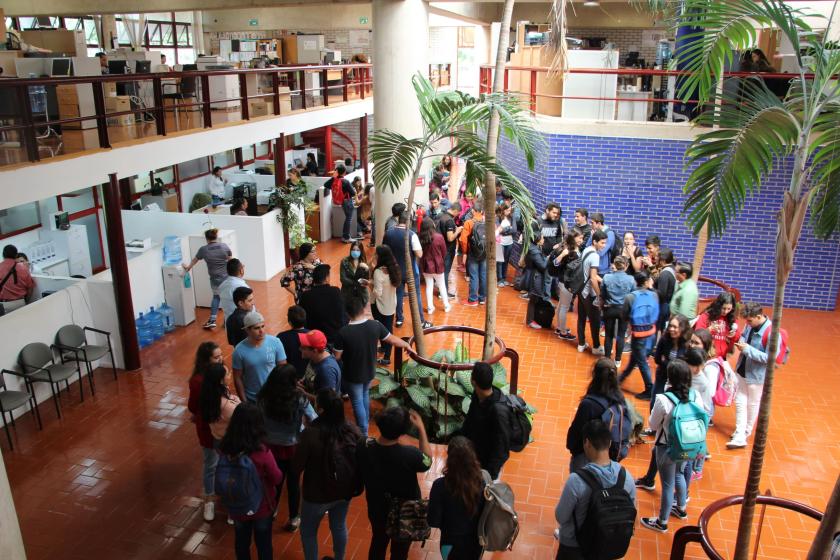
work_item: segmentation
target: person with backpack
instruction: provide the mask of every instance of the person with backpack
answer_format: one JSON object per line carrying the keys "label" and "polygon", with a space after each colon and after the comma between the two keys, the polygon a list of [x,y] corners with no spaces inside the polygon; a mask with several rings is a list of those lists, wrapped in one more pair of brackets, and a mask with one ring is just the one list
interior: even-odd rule
{"label": "person with backpack", "polygon": [[469,295],[464,305],[474,307],[485,303],[486,299],[486,235],[485,218],[483,212],[483,201],[477,197],[473,202],[472,211],[472,218],[464,222],[464,227],[460,240],[461,252],[467,256],[467,270],[469,278]]}
{"label": "person with backpack", "polygon": [[[330,284],[331,266],[323,262],[314,268],[312,277],[313,284],[310,290],[301,295],[299,304],[306,312],[306,328],[322,330],[330,343],[334,344],[338,331],[346,324],[348,319],[344,310],[344,301],[357,284],[353,281],[346,291]],[[367,267],[367,264],[360,264],[353,274]],[[367,290],[363,291],[367,296]]]}
{"label": "person with backpack", "polygon": [[335,169],[334,176],[325,182],[324,187],[325,191],[331,193],[333,206],[342,208],[345,218],[342,230],[342,241],[345,243],[351,243],[356,240],[350,236],[354,207],[354,202],[356,198],[356,191],[353,186],[348,180],[344,178],[346,174],[346,167],[342,164],[338,164]]}
{"label": "person with backpack", "polygon": [[318,391],[316,398],[317,417],[303,432],[292,463],[292,476],[297,479],[303,474],[303,495],[300,531],[305,560],[318,560],[318,529],[324,515],[329,514],[329,524],[333,545],[333,560],[344,560],[347,541],[347,530],[346,519],[351,499],[361,493],[361,474],[356,463],[357,447],[364,441],[356,426],[346,422],[343,403],[339,393],[329,388]]}
{"label": "person with backpack", "polygon": [[623,467],[610,458],[612,439],[610,428],[602,420],[595,418],[583,425],[581,432],[585,457],[588,462],[569,476],[555,510],[555,518],[560,527],[558,533],[559,545],[556,560],[618,559],[625,556],[633,534],[637,512],[636,505],[636,493],[632,478]]}
{"label": "person with backpack", "polygon": [[430,493],[428,517],[429,525],[441,531],[440,540],[441,556],[443,560],[478,560],[483,555],[478,536],[478,525],[485,502],[483,491],[485,485],[481,468],[472,443],[466,437],[456,436],[448,444],[446,462],[442,476],[433,482]]}
{"label": "person with backpack", "polygon": [[208,341],[200,344],[197,350],[192,374],[189,380],[189,388],[188,409],[192,416],[192,421],[195,425],[196,432],[203,457],[203,496],[204,500],[203,515],[205,521],[213,521],[215,517],[214,484],[216,466],[218,462],[218,455],[214,447],[214,440],[208,424],[203,417],[200,406],[200,396],[205,374],[211,365],[223,365],[223,356],[221,348],[214,342]]}
{"label": "person with backpack", "polygon": [[434,287],[436,283],[444,308],[444,312],[448,313],[451,309],[449,302],[444,276],[445,269],[446,247],[444,237],[439,233],[433,220],[427,219],[422,222],[419,237],[423,253],[420,262],[420,266],[424,277],[427,306],[427,313],[431,315],[435,312]]}
{"label": "person with backpack", "polygon": [[656,433],[654,450],[657,468],[662,484],[658,517],[644,517],[639,520],[642,526],[651,530],[663,533],[667,532],[669,516],[682,520],[686,519],[687,487],[690,480],[686,480],[686,466],[695,460],[698,455],[706,451],[705,441],[708,417],[704,410],[700,394],[691,388],[692,375],[688,364],[679,358],[668,362],[667,372],[670,388],[667,392],[657,395],[649,420],[649,425]]}
{"label": "person with backpack", "polygon": [[613,271],[608,273],[604,276],[602,289],[603,311],[605,330],[604,348],[606,357],[611,357],[613,345],[615,341],[615,356],[614,360],[616,368],[620,367],[625,341],[625,335],[627,327],[626,317],[624,309],[624,298],[636,288],[635,279],[626,273],[629,262],[626,257],[619,255],[613,261]]}
{"label": "person with backpack", "polygon": [[547,260],[541,249],[544,241],[541,237],[538,242],[529,244],[526,256],[526,262],[531,271],[529,277],[528,292],[529,296],[525,321],[528,326],[533,329],[550,328],[554,312],[549,295],[545,290],[546,286],[544,279],[547,275]]}
{"label": "person with backpack", "polygon": [[[754,303],[744,303],[740,312],[746,321],[746,326],[735,346],[740,352],[735,368],[739,383],[735,398],[736,416],[736,426],[730,441],[726,445],[727,449],[737,449],[746,447],[747,439],[751,434],[757,418],[762,395],[768,360],[768,343],[772,322],[764,313],[760,304]],[[787,353],[786,342],[786,333],[780,333],[779,356],[783,356]]]}
{"label": "person with backpack", "polygon": [[725,359],[734,351],[735,342],[739,340],[741,330],[737,322],[737,302],[731,292],[721,292],[715,299],[697,318],[694,325],[694,329],[708,329],[713,338],[716,356]]}
{"label": "person with backpack", "polygon": [[[257,396],[257,404],[264,416],[266,437],[265,442],[282,472],[291,473],[291,466],[296,450],[304,420],[311,423],[317,416],[305,393],[297,384],[297,375],[294,366],[287,364],[274,368]],[[285,528],[289,532],[297,531],[301,521],[299,514],[300,500],[300,488],[296,477],[286,476],[285,480],[288,496],[289,518]],[[279,486],[277,491],[278,497],[282,490]]]}
{"label": "person with backpack", "polygon": [[[389,247],[400,269],[402,281],[396,290],[396,327],[401,327],[404,322],[403,302],[408,284],[409,266],[414,279],[416,297],[418,304],[420,318],[423,328],[428,328],[433,325],[425,320],[420,289],[420,273],[418,261],[423,255],[422,247],[419,238],[416,233],[408,229],[409,215],[405,210],[399,217],[397,225],[386,231],[383,240],[383,244]],[[411,254],[410,262],[406,263],[405,250],[405,239],[408,235]]]}
{"label": "person with backpack", "polygon": [[578,296],[577,321],[578,352],[584,352],[589,346],[586,342],[585,330],[587,321],[589,322],[592,344],[592,355],[603,356],[605,352],[601,346],[599,331],[601,323],[601,312],[596,300],[600,297],[602,279],[600,272],[601,253],[607,245],[608,235],[604,231],[594,230],[592,234],[592,245],[582,251],[580,264],[575,274],[574,284],[568,287],[570,291]]}
{"label": "person with backpack", "polygon": [[636,282],[636,290],[625,296],[624,309],[630,329],[631,343],[631,358],[619,378],[619,384],[623,383],[632,372],[635,367],[639,368],[644,384],[643,394],[650,394],[653,387],[648,359],[648,352],[653,346],[656,336],[656,326],[659,315],[659,301],[658,294],[652,290],[653,280],[645,269],[633,275]]}
{"label": "person with backpack", "polygon": [[327,349],[327,337],[320,331],[315,330],[304,333],[298,333],[301,354],[308,364],[306,371],[302,379],[304,390],[308,391],[310,400],[314,400],[314,396],[321,390],[328,388],[340,393],[342,375],[341,368],[334,356]]}
{"label": "person with backpack", "polygon": [[[368,438],[364,444],[358,446],[357,464],[363,478],[368,516],[371,526],[371,541],[368,556],[368,560],[385,560],[387,548],[390,542],[390,560],[406,560],[412,540],[394,539],[393,527],[388,526],[389,514],[399,516],[393,509],[400,510],[400,505],[407,501],[418,501],[422,497],[416,474],[428,471],[432,463],[432,450],[429,443],[422,417],[415,411],[400,407],[389,407],[380,412],[374,420],[381,434],[376,438]],[[407,433],[412,425],[418,432],[418,446],[400,444],[400,438]]]}
{"label": "person with backpack", "polygon": [[567,431],[566,446],[571,455],[570,474],[581,468],[588,462],[584,451],[583,428],[591,419],[607,419],[612,434],[611,457],[619,461],[625,457],[629,449],[629,437],[633,428],[629,411],[619,387],[615,364],[609,358],[603,357],[597,360],[593,367],[591,380]]}
{"label": "person with backpack", "polygon": [[[622,248],[616,241],[616,236],[614,231],[605,224],[605,217],[603,213],[599,212],[595,212],[591,214],[590,221],[593,233],[597,231],[603,231],[607,236],[605,245],[598,251],[599,258],[598,273],[602,276],[606,275],[610,270],[610,266],[614,258],[621,254]],[[594,241],[594,235],[592,236],[590,244]]]}
{"label": "person with backpack", "polygon": [[250,550],[252,538],[256,547],[258,560],[273,560],[272,527],[276,498],[275,488],[281,484],[283,475],[269,449],[264,445],[265,429],[262,413],[256,405],[244,403],[235,409],[226,433],[219,445],[220,458],[216,479],[216,486],[222,502],[227,507],[234,522],[235,534],[235,554],[237,560],[251,560]]}
{"label": "person with backpack", "polygon": [[576,228],[565,235],[562,250],[553,261],[557,269],[558,285],[558,302],[555,311],[555,327],[554,334],[564,340],[575,340],[576,336],[571,332],[567,325],[567,315],[574,297],[565,284],[565,276],[568,264],[580,260],[580,250],[584,242],[584,234]]}
{"label": "person with backpack", "polygon": [[[718,365],[713,360],[711,364],[707,360],[708,355],[703,346],[705,339],[712,340],[707,331],[701,331],[699,337],[695,331],[689,344],[689,348],[685,355],[684,360],[688,364],[692,374],[692,382],[691,387],[700,394],[704,410],[709,418],[709,426],[713,425],[711,419],[714,411],[714,407],[712,399],[715,392],[719,369]],[[701,452],[688,467],[689,472],[686,479],[687,484],[694,480],[702,479],[703,466],[709,455]]]}
{"label": "person with backpack", "polygon": [[465,420],[459,432],[473,443],[482,468],[486,470],[494,480],[498,478],[502,467],[509,457],[511,445],[512,408],[506,405],[505,395],[493,383],[493,371],[490,365],[485,362],[476,362],[472,368],[471,381],[474,392]]}

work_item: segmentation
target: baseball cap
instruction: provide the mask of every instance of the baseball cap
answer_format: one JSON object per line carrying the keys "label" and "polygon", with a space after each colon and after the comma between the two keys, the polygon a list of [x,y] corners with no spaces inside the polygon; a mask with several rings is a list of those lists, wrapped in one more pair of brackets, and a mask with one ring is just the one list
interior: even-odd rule
{"label": "baseball cap", "polygon": [[317,350],[322,350],[326,348],[327,340],[323,332],[319,330],[313,330],[307,333],[299,333],[299,339],[301,346],[313,348]]}
{"label": "baseball cap", "polygon": [[243,329],[248,329],[254,326],[265,322],[263,317],[259,312],[251,311],[244,316],[243,323]]}

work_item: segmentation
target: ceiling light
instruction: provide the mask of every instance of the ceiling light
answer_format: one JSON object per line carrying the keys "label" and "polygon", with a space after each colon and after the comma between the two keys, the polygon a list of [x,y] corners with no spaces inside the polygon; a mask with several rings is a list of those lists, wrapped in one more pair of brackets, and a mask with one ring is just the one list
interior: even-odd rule
{"label": "ceiling light", "polygon": [[583,3],[583,6],[588,7],[599,7],[600,5],[599,1],[597,0],[588,0]]}

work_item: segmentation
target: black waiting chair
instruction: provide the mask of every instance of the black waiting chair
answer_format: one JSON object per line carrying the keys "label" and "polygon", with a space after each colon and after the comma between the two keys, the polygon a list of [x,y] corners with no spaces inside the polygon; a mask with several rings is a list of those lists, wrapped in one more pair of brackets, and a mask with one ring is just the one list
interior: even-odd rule
{"label": "black waiting chair", "polygon": [[[8,411],[12,426],[16,426],[13,414],[14,410],[26,405],[28,403],[33,414],[36,418],[39,430],[43,429],[42,423],[37,403],[34,396],[34,392],[28,382],[26,382],[26,375],[11,370],[3,369],[0,372],[0,415],[2,415],[3,425],[8,441],[11,450],[14,450],[13,442],[11,437],[8,423],[5,415]],[[23,378],[25,382],[27,391],[20,391],[8,390],[3,374],[8,373]]]}
{"label": "black waiting chair", "polygon": [[61,418],[59,399],[61,388],[59,383],[64,382],[69,394],[69,380],[74,373],[78,374],[81,400],[84,401],[84,392],[82,380],[81,369],[77,361],[75,365],[56,363],[52,348],[43,343],[30,343],[23,348],[19,355],[19,363],[30,391],[34,392],[31,387],[35,383],[50,383],[52,394],[58,417]]}
{"label": "black waiting chair", "polygon": [[[197,77],[183,77],[174,83],[168,84],[164,84],[164,92],[162,96],[162,100],[164,104],[167,99],[171,100],[173,104],[176,130],[180,130],[179,108],[182,103],[190,98],[198,100],[197,85]],[[190,107],[186,108],[188,115],[194,110],[194,107]],[[172,92],[166,92],[167,87],[174,88]]]}
{"label": "black waiting chair", "polygon": [[[92,393],[95,393],[92,363],[106,356],[110,355],[113,374],[117,380],[117,374],[111,340],[111,336],[109,332],[89,327],[81,327],[71,323],[60,328],[56,335],[55,347],[58,349],[62,364],[68,361],[85,362]],[[87,344],[87,332],[97,333],[106,336],[107,346],[101,345]]]}

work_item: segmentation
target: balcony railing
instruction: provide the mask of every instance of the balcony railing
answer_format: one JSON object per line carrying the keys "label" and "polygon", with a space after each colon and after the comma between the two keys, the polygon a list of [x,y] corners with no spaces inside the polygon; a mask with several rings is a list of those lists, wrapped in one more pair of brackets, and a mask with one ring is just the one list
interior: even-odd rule
{"label": "balcony railing", "polygon": [[257,69],[197,70],[161,73],[63,77],[17,78],[0,80],[0,165],[38,161],[42,158],[91,149],[109,148],[115,143],[194,129],[207,129],[223,123],[246,121],[259,116],[276,115],[360,99],[371,96],[373,83],[370,63],[339,65],[299,65]]}

